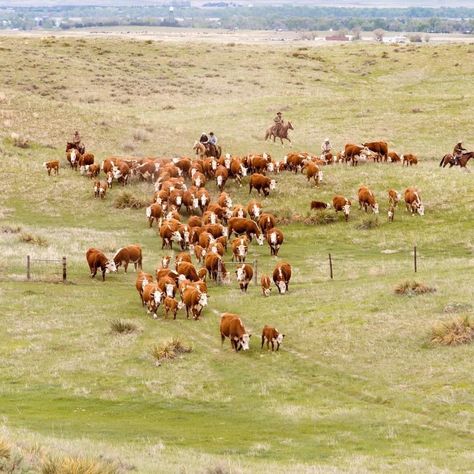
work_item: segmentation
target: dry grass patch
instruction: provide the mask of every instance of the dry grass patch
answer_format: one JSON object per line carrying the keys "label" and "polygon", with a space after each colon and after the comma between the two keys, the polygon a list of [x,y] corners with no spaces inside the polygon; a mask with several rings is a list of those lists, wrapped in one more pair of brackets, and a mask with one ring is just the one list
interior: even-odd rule
{"label": "dry grass patch", "polygon": [[13,132],[10,137],[13,145],[16,147],[25,149],[30,147],[30,139],[17,133]]}
{"label": "dry grass patch", "polygon": [[405,282],[401,283],[395,287],[395,293],[401,295],[412,296],[429,293],[433,293],[437,290],[433,287],[430,287],[422,283],[414,281],[410,282],[409,280]]}
{"label": "dry grass patch", "polygon": [[365,218],[358,224],[357,224],[356,228],[360,230],[368,230],[376,228],[378,228],[380,225],[379,221],[377,216],[372,215]]}
{"label": "dry grass patch", "polygon": [[42,467],[41,470],[41,474],[115,474],[119,472],[118,468],[110,464],[95,460],[70,457],[63,457],[65,458],[48,459]]}
{"label": "dry grass patch", "polygon": [[22,242],[40,246],[44,247],[48,246],[48,243],[46,239],[40,236],[32,234],[26,232],[22,232],[19,237],[19,241]]}
{"label": "dry grass patch", "polygon": [[138,329],[136,325],[130,321],[126,321],[118,319],[110,322],[110,328],[112,333],[117,334],[129,334],[134,332]]}
{"label": "dry grass patch", "polygon": [[334,223],[339,221],[337,214],[333,211],[325,210],[319,210],[308,216],[302,221],[308,225],[325,225]]}
{"label": "dry grass patch", "polygon": [[440,322],[434,325],[432,329],[431,342],[432,344],[443,345],[455,345],[466,344],[472,342],[474,338],[474,323],[470,320],[468,316],[463,317],[457,317],[448,321]]}
{"label": "dry grass patch", "polygon": [[0,231],[1,233],[10,234],[15,234],[20,233],[22,229],[20,226],[15,226],[5,225],[1,227]]}
{"label": "dry grass patch", "polygon": [[11,448],[10,444],[6,441],[2,439],[0,439],[0,459],[9,459],[11,454]]}
{"label": "dry grass patch", "polygon": [[172,340],[168,341],[160,346],[156,345],[152,347],[151,352],[152,357],[156,360],[156,365],[161,365],[161,361],[172,360],[181,354],[188,353],[192,352],[192,347],[188,346],[181,342],[180,338],[173,338]]}
{"label": "dry grass patch", "polygon": [[135,209],[140,209],[149,206],[149,201],[145,199],[138,197],[129,191],[123,191],[116,197],[114,203],[114,207],[120,209],[130,208]]}

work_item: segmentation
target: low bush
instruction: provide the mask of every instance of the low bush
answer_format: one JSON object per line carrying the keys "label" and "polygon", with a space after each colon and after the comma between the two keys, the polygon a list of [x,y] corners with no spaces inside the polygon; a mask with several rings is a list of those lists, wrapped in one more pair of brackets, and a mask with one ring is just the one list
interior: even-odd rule
{"label": "low bush", "polygon": [[429,293],[432,293],[436,291],[436,289],[415,281],[411,282],[407,281],[400,284],[395,287],[395,293],[401,295],[412,296]]}
{"label": "low bush", "polygon": [[137,330],[137,326],[133,323],[129,321],[126,321],[118,319],[110,322],[110,328],[112,333],[121,334],[129,334],[134,332]]}
{"label": "low bush", "polygon": [[333,223],[338,222],[338,218],[337,214],[333,211],[322,209],[324,210],[316,210],[313,214],[309,215],[304,219],[303,223],[310,225],[325,225]]}
{"label": "low bush", "polygon": [[19,238],[20,242],[22,242],[40,246],[44,247],[48,246],[48,243],[46,239],[40,236],[39,236],[25,232],[24,232],[20,234]]}
{"label": "low bush", "polygon": [[140,209],[149,206],[149,201],[143,198],[135,196],[134,194],[128,191],[122,191],[115,199],[114,203],[114,207],[120,209],[130,208],[135,209]]}
{"label": "low bush", "polygon": [[431,340],[431,344],[444,345],[457,345],[469,343],[474,340],[474,323],[466,316],[464,317],[457,317],[447,321],[440,322],[434,325],[432,329]]}
{"label": "low bush", "polygon": [[368,230],[373,229],[379,227],[380,223],[379,224],[378,216],[374,215],[372,215],[365,218],[358,224],[357,224],[356,228],[360,230]]}
{"label": "low bush", "polygon": [[25,149],[30,147],[30,139],[17,133],[13,132],[10,137],[13,145],[16,147]]}
{"label": "low bush", "polygon": [[153,346],[151,350],[151,355],[155,360],[157,365],[161,365],[161,361],[171,360],[175,359],[178,355],[192,352],[192,348],[184,344],[177,338],[173,338],[172,340],[165,343],[159,346],[157,345]]}
{"label": "low bush", "polygon": [[72,457],[66,457],[62,458],[50,458],[44,463],[41,469],[42,474],[115,474],[119,472],[118,468],[110,464],[100,461],[88,459]]}

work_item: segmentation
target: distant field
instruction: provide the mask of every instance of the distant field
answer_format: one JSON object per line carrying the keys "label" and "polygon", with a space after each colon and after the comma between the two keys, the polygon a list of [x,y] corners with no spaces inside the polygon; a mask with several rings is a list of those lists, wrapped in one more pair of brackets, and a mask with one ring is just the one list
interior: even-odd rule
{"label": "distant field", "polygon": [[[185,44],[112,39],[0,37],[0,169],[3,179],[0,195],[0,290],[2,327],[0,390],[1,438],[24,454],[17,472],[38,469],[49,455],[100,458],[117,466],[119,472],[251,473],[268,472],[469,472],[473,464],[474,425],[472,368],[473,345],[440,348],[429,343],[432,324],[458,316],[473,316],[472,280],[474,243],[472,173],[438,168],[439,159],[460,139],[472,150],[474,45],[403,46],[352,44],[323,48],[281,46]],[[200,322],[186,321],[181,311],[177,321],[151,320],[140,306],[132,272],[108,276],[105,283],[90,279],[84,256],[87,247],[100,247],[109,255],[125,244],[140,243],[144,250],[144,269],[153,271],[163,253],[155,229],[149,230],[143,210],[118,210],[113,201],[123,191],[115,186],[103,203],[93,199],[91,182],[65,167],[64,144],[77,128],[99,161],[109,155],[191,156],[192,143],[204,129],[215,131],[225,151],[235,154],[266,151],[279,161],[289,149],[263,141],[263,134],[278,109],[294,123],[293,149],[317,152],[326,135],[338,150],[346,143],[386,138],[392,150],[417,153],[421,164],[410,169],[393,164],[327,167],[321,188],[310,187],[304,175],[279,175],[277,190],[262,201],[265,208],[286,219],[284,244],[278,259],[270,257],[268,247],[251,246],[250,259],[258,258],[260,272],[270,273],[277,260],[289,260],[295,271],[288,295],[265,298],[253,284],[243,297],[234,279],[229,287],[210,284],[210,303]],[[376,224],[354,206],[349,223],[308,224],[310,200],[328,201],[338,192],[354,199],[360,184],[370,185],[383,208]],[[41,258],[68,256],[70,284],[23,282],[26,254]],[[239,313],[253,334],[250,352],[235,355],[227,342],[221,350],[217,315],[225,310]],[[386,220],[386,190],[391,187],[401,190],[418,185],[427,209],[425,217],[410,217],[400,206],[391,225]],[[177,336],[194,348],[190,354],[156,367],[149,353],[153,345]],[[264,324],[273,324],[287,335],[278,355],[259,350],[259,334]],[[411,297],[394,295],[395,285],[415,279],[437,289],[434,293]],[[110,321],[118,318],[134,322],[139,330],[124,337],[110,334]],[[48,177],[41,162],[58,157],[63,165],[59,177]],[[245,187],[227,186],[235,202],[246,203],[249,198]],[[129,190],[139,198],[150,197],[152,185],[133,183]],[[29,149],[13,146],[12,132],[31,139]],[[420,270],[414,275],[412,249],[417,244]],[[328,253],[333,254],[335,279],[329,280]]]}

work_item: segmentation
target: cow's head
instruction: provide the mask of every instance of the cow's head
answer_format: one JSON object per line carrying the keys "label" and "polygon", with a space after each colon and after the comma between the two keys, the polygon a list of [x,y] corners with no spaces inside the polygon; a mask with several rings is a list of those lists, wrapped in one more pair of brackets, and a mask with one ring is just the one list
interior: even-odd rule
{"label": "cow's head", "polygon": [[70,153],[70,159],[72,164],[74,164],[76,160],[77,154],[76,155],[76,150],[74,149],[72,149]]}
{"label": "cow's head", "polygon": [[234,335],[234,340],[236,344],[237,351],[244,350],[249,350],[249,345],[251,334],[246,333],[239,337],[235,336]]}
{"label": "cow's head", "polygon": [[247,251],[247,247],[244,245],[242,244],[238,246],[238,255],[242,257],[246,256]]}
{"label": "cow's head", "polygon": [[346,220],[347,221],[349,217],[351,206],[350,201],[344,205],[342,209]]}
{"label": "cow's head", "polygon": [[206,204],[207,200],[207,199],[206,195],[203,194],[200,199],[201,201],[201,205],[205,206],[204,205]]}
{"label": "cow's head", "polygon": [[275,170],[273,162],[269,162],[271,163],[268,163],[267,168],[268,171],[270,172],[274,172],[274,168]]}
{"label": "cow's head", "polygon": [[183,233],[184,240],[186,244],[190,244],[189,243],[190,232],[187,230],[186,229]]}
{"label": "cow's head", "polygon": [[323,181],[323,173],[324,172],[320,171],[318,173],[318,181],[321,182]]}
{"label": "cow's head", "polygon": [[421,203],[419,203],[417,207],[417,212],[420,216],[424,216],[424,205]]}
{"label": "cow's head", "polygon": [[165,269],[169,267],[169,264],[171,260],[171,257],[169,256],[164,256],[161,261],[162,267],[163,268]]}
{"label": "cow's head", "polygon": [[241,163],[240,167],[242,176],[245,177],[247,176],[248,172],[248,168],[244,167]]}
{"label": "cow's head", "polygon": [[236,270],[237,281],[241,282],[242,281],[245,279],[245,275],[244,266],[240,266],[242,267],[238,267]]}
{"label": "cow's head", "polygon": [[177,205],[180,206],[182,203],[182,198],[179,194],[176,198],[176,200],[175,200]]}
{"label": "cow's head", "polygon": [[200,298],[199,296],[198,304],[202,306],[203,307],[207,306],[208,302],[208,297],[206,293],[200,293]]}
{"label": "cow's head", "polygon": [[177,242],[181,242],[182,238],[181,233],[178,231],[174,231],[172,234],[171,239],[172,241]]}
{"label": "cow's head", "polygon": [[263,292],[265,297],[269,297],[271,292],[271,288],[263,288]]}
{"label": "cow's head", "polygon": [[277,285],[279,289],[281,294],[284,294],[286,291],[286,285],[285,281],[281,280],[280,279],[277,283]]}
{"label": "cow's head", "polygon": [[256,240],[258,244],[258,245],[262,246],[264,243],[264,237],[263,233],[259,233],[261,234],[256,236]]}
{"label": "cow's head", "polygon": [[392,222],[394,217],[394,213],[393,208],[390,208],[388,211],[388,219],[391,223]]}
{"label": "cow's head", "polygon": [[270,190],[274,190],[276,187],[276,180],[272,179],[270,182]]}
{"label": "cow's head", "polygon": [[115,272],[117,272],[117,268],[114,260],[108,260],[106,264],[106,273]]}
{"label": "cow's head", "polygon": [[233,204],[232,200],[231,198],[227,196],[225,199],[225,205],[227,208],[231,208]]}
{"label": "cow's head", "polygon": [[227,237],[228,237],[228,227],[223,226],[222,229],[222,236]]}
{"label": "cow's head", "polygon": [[274,337],[274,342],[276,342],[277,346],[277,351],[282,343],[285,336],[285,334],[282,334],[278,333],[278,335],[275,339]]}
{"label": "cow's head", "polygon": [[233,213],[231,209],[230,208],[226,209],[226,210],[224,215],[226,219],[230,219],[232,217]]}
{"label": "cow's head", "polygon": [[166,295],[170,297],[173,297],[174,287],[174,285],[170,283],[166,283],[168,284],[165,284]]}
{"label": "cow's head", "polygon": [[197,198],[193,198],[193,208],[195,209],[199,208],[199,200]]}
{"label": "cow's head", "polygon": [[260,215],[261,210],[255,203],[252,210],[255,217],[259,217]]}
{"label": "cow's head", "polygon": [[217,215],[213,212],[211,212],[210,217],[210,223],[212,224],[216,224],[217,222]]}

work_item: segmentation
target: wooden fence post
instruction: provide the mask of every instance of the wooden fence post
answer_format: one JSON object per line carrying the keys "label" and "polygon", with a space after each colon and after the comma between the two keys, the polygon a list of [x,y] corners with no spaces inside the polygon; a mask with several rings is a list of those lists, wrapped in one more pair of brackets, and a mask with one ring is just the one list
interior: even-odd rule
{"label": "wooden fence post", "polygon": [[218,265],[217,280],[217,284],[221,285],[222,283],[222,268],[221,261],[222,260],[218,259]]}
{"label": "wooden fence post", "polygon": [[63,283],[65,283],[67,279],[67,261],[65,256],[63,256],[62,259],[62,275]]}
{"label": "wooden fence post", "polygon": [[329,261],[330,275],[330,279],[333,279],[333,270],[332,257],[330,252],[329,254]]}
{"label": "wooden fence post", "polygon": [[415,244],[414,249],[414,271],[416,274],[417,270],[417,247]]}
{"label": "wooden fence post", "polygon": [[257,285],[258,279],[258,262],[256,259],[253,261],[254,271],[254,284]]}
{"label": "wooden fence post", "polygon": [[26,267],[27,273],[27,280],[30,280],[31,278],[31,262],[30,255],[27,255]]}

